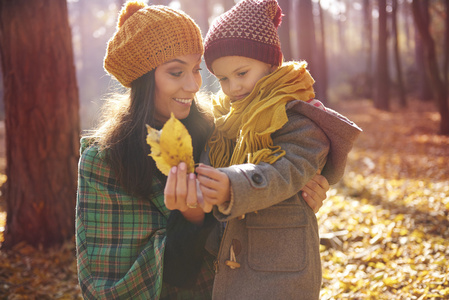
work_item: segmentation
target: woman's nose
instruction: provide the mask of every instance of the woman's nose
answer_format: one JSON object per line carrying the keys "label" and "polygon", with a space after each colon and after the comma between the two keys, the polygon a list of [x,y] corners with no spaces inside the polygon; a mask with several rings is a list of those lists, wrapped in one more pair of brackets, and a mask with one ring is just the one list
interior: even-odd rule
{"label": "woman's nose", "polygon": [[184,89],[189,92],[194,92],[194,93],[198,92],[201,86],[201,78],[194,74],[191,74],[187,79],[185,84]]}

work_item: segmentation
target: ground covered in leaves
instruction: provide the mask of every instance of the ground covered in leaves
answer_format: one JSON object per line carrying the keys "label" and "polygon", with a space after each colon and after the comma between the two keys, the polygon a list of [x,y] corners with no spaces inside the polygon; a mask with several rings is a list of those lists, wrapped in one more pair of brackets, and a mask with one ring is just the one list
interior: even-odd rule
{"label": "ground covered in leaves", "polygon": [[[320,299],[449,299],[449,137],[437,136],[439,116],[432,105],[413,101],[408,109],[395,109],[391,112],[378,111],[367,101],[348,101],[338,106],[338,110],[357,123],[364,130],[349,157],[346,174],[343,180],[328,192],[328,198],[318,214],[323,243],[321,250],[323,265],[323,287]],[[77,285],[74,243],[70,242],[60,248],[47,250],[35,249],[26,245],[19,245],[12,251],[0,251],[0,299],[81,299]],[[0,200],[0,243],[6,216]]]}
{"label": "ground covered in leaves", "polygon": [[346,104],[337,108],[364,129],[350,155],[344,180],[328,193],[328,199],[318,214],[321,233],[332,233],[335,238],[322,247],[323,279],[322,299],[449,299],[449,137],[437,136],[439,115],[430,105],[414,101],[410,108],[385,112],[375,110],[369,102],[360,101]]}

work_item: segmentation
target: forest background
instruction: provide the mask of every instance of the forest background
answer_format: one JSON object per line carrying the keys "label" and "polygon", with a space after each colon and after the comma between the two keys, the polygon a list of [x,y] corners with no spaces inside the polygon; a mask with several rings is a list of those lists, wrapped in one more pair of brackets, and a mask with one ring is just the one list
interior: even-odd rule
{"label": "forest background", "polygon": [[[285,60],[306,60],[314,78],[317,99],[348,116],[364,130],[350,155],[344,179],[329,191],[325,204],[317,215],[320,225],[323,265],[323,299],[449,299],[449,111],[448,107],[449,43],[448,0],[278,0],[285,14],[279,31]],[[0,42],[1,70],[0,101],[5,104],[0,110],[0,179],[1,187],[0,209],[0,299],[79,299],[80,295],[77,283],[73,234],[79,137],[81,132],[94,126],[104,100],[110,92],[121,89],[104,71],[102,64],[107,41],[114,34],[118,12],[124,1],[115,0],[0,0]],[[206,34],[210,20],[235,4],[233,0],[160,0],[151,2],[181,8],[194,18]],[[217,83],[203,65],[203,89],[216,92]]]}

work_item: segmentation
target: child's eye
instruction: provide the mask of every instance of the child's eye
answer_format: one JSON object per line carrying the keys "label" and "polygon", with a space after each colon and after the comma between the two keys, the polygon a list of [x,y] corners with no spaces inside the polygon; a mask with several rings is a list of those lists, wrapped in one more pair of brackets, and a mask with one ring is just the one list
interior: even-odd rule
{"label": "child's eye", "polygon": [[221,77],[223,78],[218,78],[219,83],[220,82],[223,82],[227,80],[227,78],[225,77]]}
{"label": "child's eye", "polygon": [[243,76],[249,71],[243,71],[245,72],[241,72],[236,75],[240,76]]}
{"label": "child's eye", "polygon": [[198,73],[203,70],[201,69],[203,68],[199,68],[199,67],[195,69],[195,73]]}
{"label": "child's eye", "polygon": [[171,75],[175,77],[180,77],[181,76],[183,72],[181,71],[177,72],[170,72]]}

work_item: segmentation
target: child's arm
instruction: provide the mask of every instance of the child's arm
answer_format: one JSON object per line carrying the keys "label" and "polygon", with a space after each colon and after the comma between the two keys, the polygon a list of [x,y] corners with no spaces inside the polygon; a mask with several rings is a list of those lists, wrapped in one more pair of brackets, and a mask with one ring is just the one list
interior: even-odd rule
{"label": "child's arm", "polygon": [[[200,166],[195,169],[198,174],[198,179],[201,185],[205,202],[214,205],[218,205],[225,209],[229,206],[231,196],[230,189],[230,182],[228,177],[222,172],[212,167],[200,163]],[[301,189],[303,198],[316,214],[318,212],[327,196],[326,193],[330,187],[328,182],[324,176],[319,175],[319,171],[312,179],[308,181],[306,185]]]}
{"label": "child's arm", "polygon": [[[216,215],[219,220],[223,221],[237,217],[247,213],[263,209],[280,203],[299,193],[310,179],[324,166],[329,149],[329,141],[323,131],[311,120],[299,114],[289,115],[289,122],[280,130],[273,134],[273,143],[286,151],[286,155],[273,164],[263,163],[256,165],[248,163],[217,169],[226,174],[232,184],[229,190],[231,195],[218,199],[232,198],[228,209],[222,206],[218,208],[221,214]],[[197,174],[202,174],[201,167]],[[222,186],[217,183],[217,187]]]}

